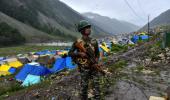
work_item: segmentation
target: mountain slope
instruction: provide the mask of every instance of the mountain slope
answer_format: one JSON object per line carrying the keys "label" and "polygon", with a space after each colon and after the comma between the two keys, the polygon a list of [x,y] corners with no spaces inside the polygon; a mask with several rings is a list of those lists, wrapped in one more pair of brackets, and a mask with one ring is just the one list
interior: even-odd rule
{"label": "mountain slope", "polygon": [[[16,29],[25,37],[27,42],[45,42],[52,39],[55,40],[53,39],[57,39],[57,37],[55,37],[55,38],[45,33],[34,28],[23,23],[16,20],[15,19],[8,16],[1,12],[0,13],[0,22],[4,22],[8,24],[10,26]],[[59,40],[59,37],[58,38]]]}
{"label": "mountain slope", "polygon": [[[170,25],[170,9],[166,11],[161,14],[157,17],[153,19],[150,23],[150,27],[152,28],[163,25]],[[147,25],[146,25],[140,30],[147,30]]]}
{"label": "mountain slope", "polygon": [[120,21],[116,19],[112,19],[108,17],[99,15],[100,14],[90,13],[84,13],[83,15],[91,22],[97,26],[100,27],[105,31],[109,33],[115,34],[120,33],[126,33],[134,31],[136,31],[139,27],[130,23],[124,21]]}
{"label": "mountain slope", "polygon": [[[75,39],[75,38],[80,36],[80,34],[76,31],[75,26],[75,24],[79,22],[81,20],[85,18],[81,16],[81,15],[63,3],[58,0],[0,0],[0,11],[9,16],[29,26],[31,26],[36,29],[45,32],[43,33],[48,33],[49,35],[63,37],[67,40],[70,39]],[[92,30],[94,30],[94,33],[105,33],[103,30],[98,27]],[[95,34],[93,35],[97,35],[99,34]]]}

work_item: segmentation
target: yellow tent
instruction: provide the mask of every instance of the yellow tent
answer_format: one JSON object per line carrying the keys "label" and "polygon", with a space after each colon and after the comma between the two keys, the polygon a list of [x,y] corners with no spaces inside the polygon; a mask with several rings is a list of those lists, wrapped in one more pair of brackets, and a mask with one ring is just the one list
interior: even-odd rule
{"label": "yellow tent", "polygon": [[68,51],[62,51],[57,53],[59,54],[57,55],[63,55],[68,53]]}
{"label": "yellow tent", "polygon": [[140,33],[140,35],[147,35],[145,34],[147,33],[144,32]]}
{"label": "yellow tent", "polygon": [[100,45],[100,46],[104,51],[108,53],[109,52],[111,51],[107,48],[107,46]]}
{"label": "yellow tent", "polygon": [[64,51],[63,50],[62,55],[67,54],[68,54],[68,51]]}
{"label": "yellow tent", "polygon": [[17,60],[18,61],[8,62],[8,65],[15,68],[18,68],[24,65],[19,61]]}
{"label": "yellow tent", "polygon": [[10,72],[2,71],[0,71],[0,76],[3,76],[10,75]]}
{"label": "yellow tent", "polygon": [[105,47],[107,47],[106,42],[102,42],[102,45]]}
{"label": "yellow tent", "polygon": [[0,67],[0,71],[4,72],[8,72],[8,71],[11,67],[7,65],[1,65]]}

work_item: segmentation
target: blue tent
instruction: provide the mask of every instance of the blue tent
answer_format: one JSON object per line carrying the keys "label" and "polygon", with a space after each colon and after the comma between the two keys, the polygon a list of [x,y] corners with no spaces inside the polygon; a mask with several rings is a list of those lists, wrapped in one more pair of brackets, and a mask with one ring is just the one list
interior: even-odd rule
{"label": "blue tent", "polygon": [[99,48],[99,52],[102,52],[103,50],[100,46]]}
{"label": "blue tent", "polygon": [[26,64],[15,77],[17,79],[15,80],[24,81],[28,74],[36,75],[41,76],[46,75],[51,73],[51,71],[45,67],[41,66],[38,66]]}
{"label": "blue tent", "polygon": [[71,57],[67,57],[65,58],[66,62],[66,68],[70,69],[74,69],[78,66],[77,65],[73,65],[72,58]]}
{"label": "blue tent", "polygon": [[134,35],[131,40],[132,42],[137,43],[138,39],[139,41],[139,36],[138,35]]}
{"label": "blue tent", "polygon": [[39,76],[28,74],[26,78],[22,84],[22,86],[27,86],[39,83],[41,82],[40,76]]}
{"label": "blue tent", "polygon": [[17,79],[15,80],[24,81],[28,74],[34,69],[33,65],[26,64],[15,77]]}
{"label": "blue tent", "polygon": [[14,74],[16,72],[16,68],[11,67],[8,71],[9,72],[12,74]]}
{"label": "blue tent", "polygon": [[33,66],[33,69],[29,74],[41,76],[43,76],[51,73],[51,71],[47,68],[43,66]]}
{"label": "blue tent", "polygon": [[149,39],[149,36],[148,35],[142,35],[139,37],[143,40],[145,40]]}
{"label": "blue tent", "polygon": [[65,58],[60,58],[56,59],[55,63],[53,67],[53,68],[50,69],[51,72],[55,73],[60,71],[64,69],[66,65]]}

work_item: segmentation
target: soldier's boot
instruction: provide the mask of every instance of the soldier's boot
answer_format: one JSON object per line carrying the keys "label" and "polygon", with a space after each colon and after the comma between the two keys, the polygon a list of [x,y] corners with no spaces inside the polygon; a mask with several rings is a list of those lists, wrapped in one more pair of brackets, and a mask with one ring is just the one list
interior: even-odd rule
{"label": "soldier's boot", "polygon": [[87,84],[82,84],[81,91],[81,100],[88,100],[88,84],[86,85]]}

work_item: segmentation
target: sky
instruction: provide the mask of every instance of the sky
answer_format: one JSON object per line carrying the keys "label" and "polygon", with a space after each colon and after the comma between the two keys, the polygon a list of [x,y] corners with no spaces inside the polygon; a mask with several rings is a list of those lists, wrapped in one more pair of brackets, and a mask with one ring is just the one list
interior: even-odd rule
{"label": "sky", "polygon": [[99,14],[104,16],[108,16],[108,17],[126,21],[130,22],[139,26],[141,26],[145,25],[148,21],[148,14],[151,21],[153,19],[156,17],[166,10],[170,9],[170,0],[59,0],[65,3],[73,9],[80,13],[91,12]]}

